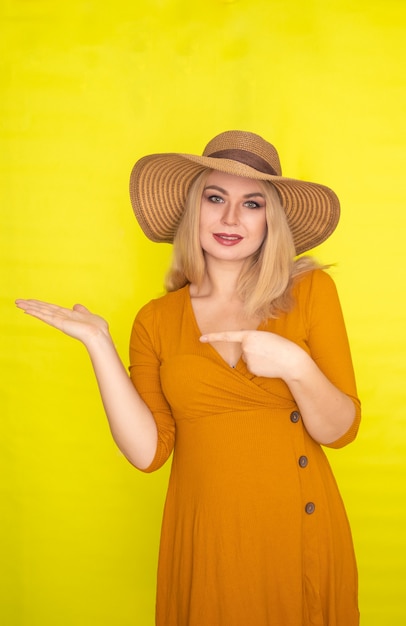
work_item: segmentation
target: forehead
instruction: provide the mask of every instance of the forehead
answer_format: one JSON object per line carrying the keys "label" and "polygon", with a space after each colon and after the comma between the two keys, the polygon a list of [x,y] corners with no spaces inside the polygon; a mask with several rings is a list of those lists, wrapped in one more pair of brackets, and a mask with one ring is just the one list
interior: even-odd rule
{"label": "forehead", "polygon": [[206,181],[206,186],[215,185],[227,191],[237,191],[244,194],[259,193],[263,193],[263,188],[260,181],[244,177],[234,175],[214,170],[210,172],[210,173]]}

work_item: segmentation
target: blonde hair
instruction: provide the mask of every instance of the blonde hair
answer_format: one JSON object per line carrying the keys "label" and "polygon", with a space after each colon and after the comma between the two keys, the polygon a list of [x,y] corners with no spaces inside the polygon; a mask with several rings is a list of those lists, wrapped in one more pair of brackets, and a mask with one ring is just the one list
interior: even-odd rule
{"label": "blonde hair", "polygon": [[[267,233],[261,246],[245,263],[240,274],[237,287],[238,293],[244,302],[244,311],[247,317],[259,315],[262,319],[277,317],[278,313],[290,310],[293,305],[291,290],[295,277],[320,266],[310,257],[305,256],[295,260],[295,249],[291,232],[276,188],[269,181],[258,181],[266,201],[266,211]],[[199,228],[201,199],[207,178],[212,170],[206,169],[195,178],[190,188],[185,205],[185,210],[174,239],[174,243],[172,263],[166,278],[165,284],[167,291],[174,291],[190,283],[201,286],[205,273],[205,263],[204,254],[200,244]]]}

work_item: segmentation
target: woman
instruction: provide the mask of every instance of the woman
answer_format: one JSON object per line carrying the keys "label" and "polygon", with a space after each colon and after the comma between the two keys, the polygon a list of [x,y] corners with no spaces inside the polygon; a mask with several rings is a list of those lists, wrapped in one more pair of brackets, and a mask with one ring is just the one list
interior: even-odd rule
{"label": "woman", "polygon": [[283,177],[276,148],[255,134],[230,130],[212,139],[202,155],[166,154],[146,156],[136,163],[131,174],[130,193],[134,212],[146,235],[154,241],[174,241],[173,263],[167,278],[167,294],[143,307],[135,319],[130,346],[130,379],[117,355],[105,321],[78,304],[70,310],[36,301],[16,301],[20,308],[83,342],[89,352],[115,442],[133,465],[146,472],[157,470],[174,453],[163,522],[159,563],[156,622],[158,626],[354,626],[359,623],[357,603],[357,572],[349,525],[337,486],[321,446],[340,447],[352,441],[358,430],[360,411],[347,337],[337,294],[332,279],[309,258],[294,258],[324,241],[334,231],[340,214],[337,196],[324,186]]}

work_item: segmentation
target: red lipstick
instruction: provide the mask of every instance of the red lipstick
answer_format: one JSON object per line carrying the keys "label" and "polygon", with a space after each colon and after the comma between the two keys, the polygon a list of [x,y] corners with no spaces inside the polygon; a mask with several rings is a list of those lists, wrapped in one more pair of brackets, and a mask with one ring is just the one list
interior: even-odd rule
{"label": "red lipstick", "polygon": [[213,237],[216,241],[222,245],[227,246],[233,246],[237,244],[244,239],[243,238],[243,237],[237,234],[221,233],[213,233]]}

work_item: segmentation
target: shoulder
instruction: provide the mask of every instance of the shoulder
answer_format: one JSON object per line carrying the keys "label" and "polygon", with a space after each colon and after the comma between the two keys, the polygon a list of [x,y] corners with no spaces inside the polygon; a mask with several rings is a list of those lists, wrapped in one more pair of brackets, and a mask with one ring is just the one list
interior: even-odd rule
{"label": "shoulder", "polygon": [[151,300],[140,309],[135,318],[133,325],[131,337],[131,345],[136,346],[142,345],[148,350],[152,349],[161,358],[163,351],[168,350],[168,346],[179,344],[179,339],[182,335],[182,331],[184,324],[184,319],[188,317],[188,308],[187,304],[188,288],[184,287],[176,291],[168,293],[158,298]]}
{"label": "shoulder", "polygon": [[160,297],[151,300],[142,307],[137,314],[136,321],[143,323],[151,322],[154,320],[167,319],[178,313],[180,308],[183,307],[187,294],[188,286],[187,286],[175,291],[166,293]]}
{"label": "shoulder", "polygon": [[292,293],[296,306],[306,318],[310,315],[318,311],[320,315],[328,315],[330,311],[339,309],[341,308],[335,282],[329,273],[322,269],[315,269],[298,276],[294,283]]}
{"label": "shoulder", "polygon": [[293,292],[296,297],[304,297],[313,293],[332,293],[336,292],[336,287],[333,279],[324,269],[315,269],[304,273],[295,278],[293,288]]}

